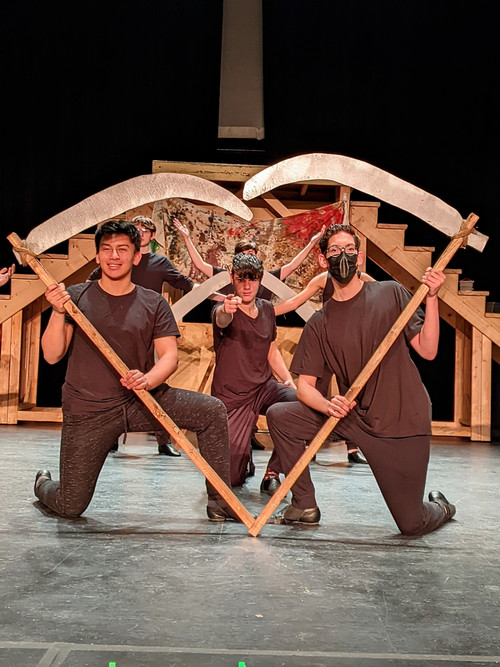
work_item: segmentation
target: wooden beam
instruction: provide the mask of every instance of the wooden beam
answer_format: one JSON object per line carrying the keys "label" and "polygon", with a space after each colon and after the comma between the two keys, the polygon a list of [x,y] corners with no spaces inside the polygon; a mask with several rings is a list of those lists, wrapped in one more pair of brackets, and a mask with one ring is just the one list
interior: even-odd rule
{"label": "wooden beam", "polygon": [[492,345],[491,341],[473,326],[472,331],[472,359],[471,382],[471,441],[491,441],[491,379]]}

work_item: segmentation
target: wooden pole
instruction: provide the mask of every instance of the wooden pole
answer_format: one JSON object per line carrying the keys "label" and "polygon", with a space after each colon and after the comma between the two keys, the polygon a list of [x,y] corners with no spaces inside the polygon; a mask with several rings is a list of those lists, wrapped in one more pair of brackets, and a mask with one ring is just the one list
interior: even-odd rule
{"label": "wooden pole", "polygon": [[[144,390],[133,390],[138,397],[146,406],[152,414],[168,432],[245,525],[249,528],[253,525],[254,518],[243,505],[231,490],[211,467],[148,391]],[[121,376],[125,377],[129,370],[125,364],[106,341],[72,301],[68,301],[63,305],[66,310]],[[29,249],[22,246],[22,242],[17,234],[13,233],[7,237],[18,254],[24,254],[27,263],[47,286],[58,283],[55,280]]]}
{"label": "wooden pole", "polygon": [[[292,487],[339,421],[339,418],[329,417],[312,440],[293,468],[257,518],[249,531],[252,536],[257,536],[260,531],[285,496]],[[346,399],[350,402],[354,400],[383,359],[394,342],[403,330],[428,292],[428,286],[421,284],[410,301],[402,312],[345,395]],[[434,270],[443,270],[472,230],[478,219],[475,214],[470,214],[457,235],[453,237],[434,266]]]}

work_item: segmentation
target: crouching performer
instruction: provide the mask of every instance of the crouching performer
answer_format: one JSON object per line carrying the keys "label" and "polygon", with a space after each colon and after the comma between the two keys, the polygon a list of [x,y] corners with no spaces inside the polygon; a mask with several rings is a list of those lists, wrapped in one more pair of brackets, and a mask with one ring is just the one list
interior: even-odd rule
{"label": "crouching performer", "polygon": [[[409,345],[423,358],[431,360],[437,355],[439,335],[438,291],[444,281],[444,273],[428,269],[421,280],[429,287],[424,314],[419,308],[359,394],[357,402],[349,404],[344,396],[411,298],[411,294],[396,281],[362,282],[356,270],[363,260],[359,239],[351,227],[332,225],[321,239],[319,260],[323,268],[328,269],[334,284],[333,297],[306,324],[290,369],[299,375],[297,394],[300,402],[282,403],[271,407],[267,414],[269,429],[284,472],[288,474],[304,450],[304,441],[310,441],[329,416],[340,419],[334,431],[341,438],[357,443],[368,461],[387,505],[401,533],[408,535],[423,535],[438,528],[455,514],[455,507],[438,491],[431,491],[428,502],[423,502],[430,447],[431,418],[429,397],[409,353]],[[283,523],[318,523],[320,516],[310,475],[307,467],[292,488],[292,503],[280,518]],[[319,389],[324,387],[323,378],[334,372],[342,395],[329,397]]]}
{"label": "crouching performer", "polygon": [[[215,354],[216,362],[212,386],[212,395],[222,400],[227,407],[231,458],[231,486],[242,486],[246,478],[254,474],[252,458],[251,437],[258,414],[265,414],[270,406],[277,402],[296,400],[295,385],[275,342],[276,334],[276,320],[271,302],[264,299],[256,298],[263,275],[263,266],[261,260],[250,254],[239,253],[234,257],[231,273],[234,294],[228,295],[224,302],[215,306],[212,315]],[[279,488],[281,467],[277,453],[273,452],[260,487],[261,492],[271,495]],[[278,382],[273,375],[273,371],[283,382]]]}
{"label": "crouching performer", "polygon": [[[229,486],[229,452],[226,409],[222,402],[212,397],[170,387],[165,382],[176,369],[178,363],[177,338],[180,334],[169,306],[160,294],[133,284],[131,278],[132,267],[141,262],[140,233],[133,224],[119,220],[104,223],[95,233],[96,259],[102,270],[102,277],[97,281],[74,285],[66,290],[63,284],[49,286],[45,295],[52,308],[52,314],[42,338],[42,351],[48,363],[53,364],[61,360],[69,349],[68,365],[62,393],[63,419],[60,458],[60,481],[52,481],[50,471],[42,470],[36,474],[35,494],[42,503],[61,516],[75,519],[84,512],[92,498],[99,474],[111,446],[122,432],[150,432],[158,429],[158,423],[132,390],[140,389],[149,391],[164,410],[179,427],[196,433],[201,454],[225,483]],[[70,298],[131,370],[123,379],[62,307]],[[208,498],[207,513],[211,520],[220,521],[234,516],[223,500],[207,481]],[[155,350],[159,358],[155,364]]]}

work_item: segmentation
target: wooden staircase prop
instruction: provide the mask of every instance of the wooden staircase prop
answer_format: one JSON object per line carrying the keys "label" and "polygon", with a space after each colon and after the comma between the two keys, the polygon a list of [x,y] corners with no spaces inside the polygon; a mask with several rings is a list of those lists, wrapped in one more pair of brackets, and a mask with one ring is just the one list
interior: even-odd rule
{"label": "wooden staircase prop", "polygon": [[[439,293],[440,316],[455,328],[456,335],[454,393],[454,418],[452,422],[433,422],[433,435],[467,437],[474,441],[489,441],[491,437],[491,371],[492,359],[500,364],[500,314],[486,312],[486,298],[489,292],[469,290],[461,292],[459,283],[460,269],[446,269],[447,278]],[[432,255],[434,248],[405,246],[405,231],[408,226],[378,223],[378,203],[365,204],[351,203],[351,223],[361,236],[372,261],[414,293],[420,284],[419,280],[427,267],[432,265]]]}
{"label": "wooden staircase prop", "polygon": [[[454,393],[455,405],[453,422],[433,422],[433,436],[461,436],[476,441],[489,441],[491,426],[491,360],[500,363],[500,314],[485,312],[486,292],[464,292],[459,289],[459,270],[448,269],[446,282],[439,295],[441,316],[455,328],[456,338]],[[48,306],[44,298],[45,287],[34,274],[15,274],[11,282],[11,295],[0,295],[1,354],[0,399],[0,424],[14,424],[20,421],[62,421],[60,407],[44,408],[36,406],[42,310]],[[351,205],[351,221],[362,237],[362,246],[369,258],[414,293],[426,267],[431,265],[432,248],[406,247],[404,241],[405,225],[378,224],[378,204],[371,202],[351,202],[351,189],[331,182],[317,181],[290,185],[253,200],[250,204],[256,220],[269,220],[277,216],[284,217],[315,210],[336,201],[344,201]],[[179,368],[171,379],[173,386],[209,393],[213,374],[214,358],[211,325],[200,323],[180,323]],[[84,281],[92,270],[95,253],[93,235],[79,234],[68,241],[68,255],[43,254],[40,258],[42,263],[57,280],[72,284]],[[197,175],[220,184],[236,194],[241,193],[244,182],[263,167],[239,165],[179,163],[154,161],[153,172],[167,171]],[[289,366],[302,329],[278,327],[278,346]],[[124,213],[122,217],[129,219],[138,214],[154,216],[162,207],[159,203]],[[171,301],[180,297],[180,293],[167,288],[164,295]],[[265,419],[260,419],[259,426],[266,430]]]}
{"label": "wooden staircase prop", "polygon": [[[42,309],[49,307],[44,298],[45,284],[33,273],[15,273],[10,282],[10,294],[0,295],[1,372],[0,377],[0,424],[15,424],[25,414],[30,420],[41,421],[61,421],[61,408],[36,408]],[[84,281],[92,269],[91,265],[95,257],[94,234],[80,234],[68,240],[68,254],[42,254],[39,259],[44,267],[60,282],[71,284]]]}

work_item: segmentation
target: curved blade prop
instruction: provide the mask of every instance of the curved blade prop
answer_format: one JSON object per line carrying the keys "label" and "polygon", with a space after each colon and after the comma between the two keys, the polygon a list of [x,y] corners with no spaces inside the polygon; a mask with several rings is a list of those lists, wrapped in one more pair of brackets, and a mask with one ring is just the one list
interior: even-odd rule
{"label": "curved blade prop", "polygon": [[218,185],[200,177],[185,174],[161,173],[135,177],[110,187],[93,195],[42,223],[30,232],[25,241],[25,245],[37,255],[83,231],[98,224],[103,221],[120,215],[127,211],[145,204],[174,197],[180,197],[202,201],[216,205],[246,220],[250,220],[253,214],[247,205],[227,190]]}
{"label": "curved blade prop", "polygon": [[[317,153],[312,153],[284,160],[258,173],[248,180],[243,191],[243,198],[248,201],[285,184],[311,180],[329,180],[355,189],[409,212],[451,237],[459,232],[463,220],[459,212],[438,198],[403,180],[368,163],[341,155]],[[489,237],[474,230],[468,240],[468,244],[477,250],[482,251]]]}
{"label": "curved blade prop", "polygon": [[226,270],[214,275],[186,294],[174,304],[171,308],[175,318],[178,323],[185,315],[215,292],[231,282],[229,274]]}
{"label": "curved blade prop", "polygon": [[[272,291],[277,296],[284,301],[285,301],[296,296],[296,292],[278,278],[267,271],[265,271],[262,280],[262,285]],[[296,309],[297,314],[299,314],[306,323],[316,311],[306,302]]]}

